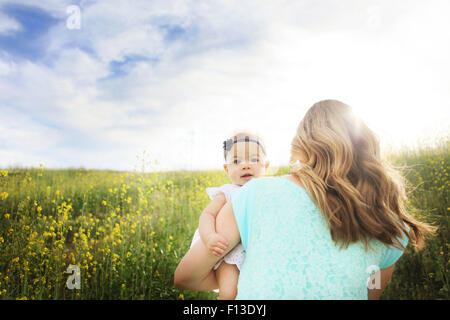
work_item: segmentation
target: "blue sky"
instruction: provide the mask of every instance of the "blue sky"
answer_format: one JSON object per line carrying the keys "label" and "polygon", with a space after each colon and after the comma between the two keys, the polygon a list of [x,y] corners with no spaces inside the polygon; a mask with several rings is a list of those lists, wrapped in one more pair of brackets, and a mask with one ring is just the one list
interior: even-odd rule
{"label": "blue sky", "polygon": [[27,59],[31,61],[39,61],[45,54],[45,46],[40,42],[42,36],[46,34],[51,27],[57,24],[58,20],[54,18],[43,9],[15,4],[7,3],[2,8],[3,14],[14,19],[20,26],[20,30],[18,30],[13,33],[0,35],[0,47],[7,52],[12,55],[18,60]]}
{"label": "blue sky", "polygon": [[[302,116],[311,105],[321,99],[334,98],[350,104],[379,135],[385,148],[420,144],[450,132],[450,85],[450,23],[446,16],[450,8],[449,1],[372,1],[212,1],[62,1],[0,0],[0,167],[23,166],[63,168],[76,167],[132,170],[145,149],[148,161],[158,160],[160,169],[220,169],[222,164],[221,144],[229,133],[241,128],[258,131],[267,140],[269,157],[274,165],[286,165],[289,155],[289,143]],[[70,15],[66,10],[72,4],[80,8],[80,29],[68,29],[67,24]]]}

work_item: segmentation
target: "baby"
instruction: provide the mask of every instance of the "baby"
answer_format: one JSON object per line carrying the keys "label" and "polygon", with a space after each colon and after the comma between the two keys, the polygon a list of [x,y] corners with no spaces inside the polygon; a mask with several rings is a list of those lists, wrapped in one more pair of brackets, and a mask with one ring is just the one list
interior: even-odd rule
{"label": "baby", "polygon": [[[231,199],[230,195],[251,179],[265,175],[269,162],[265,161],[266,155],[265,147],[261,138],[257,135],[246,132],[238,132],[229,139],[225,141],[223,147],[225,160],[224,169],[233,184],[226,184],[217,188],[207,188],[206,191],[212,201],[205,209],[201,215],[199,221],[199,227],[196,231],[191,244],[191,248],[200,238],[211,253],[220,257],[228,246],[226,239],[215,231],[215,223],[217,214],[225,204],[225,203]],[[240,243],[220,260],[214,267],[215,273],[219,288],[219,299],[224,300],[230,300],[235,299],[237,292],[237,286],[240,268],[244,260],[244,250],[242,244]]]}

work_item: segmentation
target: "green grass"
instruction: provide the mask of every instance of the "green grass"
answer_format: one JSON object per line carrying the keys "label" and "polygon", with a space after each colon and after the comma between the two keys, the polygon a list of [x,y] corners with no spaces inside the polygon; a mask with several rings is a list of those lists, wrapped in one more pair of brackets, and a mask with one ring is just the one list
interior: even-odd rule
{"label": "green grass", "polygon": [[[216,299],[214,292],[195,292],[173,288],[173,273],[178,263],[189,247],[200,214],[209,201],[204,188],[229,183],[228,178],[223,172],[155,172],[146,174],[77,169],[58,170],[10,168],[0,174],[0,299]],[[425,249],[416,254],[410,246],[397,264],[391,282],[382,295],[381,299],[449,299],[449,196],[450,146],[448,138],[437,147],[403,151],[389,157],[394,164],[402,167],[408,181],[409,203],[416,218],[440,226],[436,236],[428,240]],[[65,271],[70,264],[81,268],[81,290],[70,290],[65,286],[68,275]],[[276,174],[288,173],[288,168],[280,168]]]}
{"label": "green grass", "polygon": [[450,142],[447,138],[435,147],[412,150],[406,150],[396,155],[391,155],[390,161],[398,166],[404,167],[403,172],[407,179],[410,206],[414,215],[421,221],[428,222],[439,227],[436,235],[426,241],[426,248],[416,253],[411,245],[407,246],[408,252],[404,254],[396,265],[391,281],[383,293],[380,299],[450,299],[449,272],[450,257],[449,253],[450,225],[450,204],[449,200],[450,192],[450,181],[449,177],[450,165]]}

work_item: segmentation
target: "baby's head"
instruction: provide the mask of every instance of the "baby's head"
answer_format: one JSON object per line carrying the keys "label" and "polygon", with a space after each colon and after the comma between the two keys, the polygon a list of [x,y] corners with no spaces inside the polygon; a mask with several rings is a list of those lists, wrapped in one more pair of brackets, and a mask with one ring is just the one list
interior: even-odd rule
{"label": "baby's head", "polygon": [[269,163],[266,159],[266,149],[263,141],[259,135],[245,131],[239,131],[232,135],[230,138],[223,142],[224,156],[225,160],[224,169],[227,174],[230,178],[233,184],[241,186],[253,178],[264,176],[269,165]]}

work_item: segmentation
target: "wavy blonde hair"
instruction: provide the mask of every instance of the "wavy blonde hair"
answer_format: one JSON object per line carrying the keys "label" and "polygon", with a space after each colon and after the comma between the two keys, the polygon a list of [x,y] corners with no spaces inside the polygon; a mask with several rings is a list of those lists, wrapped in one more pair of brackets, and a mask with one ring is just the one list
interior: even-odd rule
{"label": "wavy blonde hair", "polygon": [[436,228],[413,218],[405,209],[406,194],[404,177],[387,162],[381,159],[379,141],[373,132],[352,111],[351,107],[337,100],[323,100],[313,105],[308,111],[299,125],[291,146],[291,174],[298,177],[327,220],[333,241],[346,249],[351,242],[363,241],[366,250],[370,247],[368,239],[376,239],[387,245],[391,245],[402,250],[405,249],[397,238],[408,233],[404,223],[411,228],[409,234],[417,252],[423,247],[425,235],[435,232]]}

